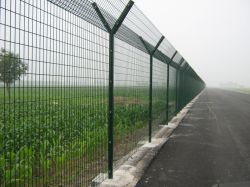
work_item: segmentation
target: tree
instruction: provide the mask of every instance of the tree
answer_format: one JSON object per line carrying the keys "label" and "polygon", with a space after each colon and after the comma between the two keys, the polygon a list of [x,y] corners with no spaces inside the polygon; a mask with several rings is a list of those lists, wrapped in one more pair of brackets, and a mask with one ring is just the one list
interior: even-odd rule
{"label": "tree", "polygon": [[4,82],[6,86],[8,94],[10,94],[10,86],[14,81],[19,80],[22,75],[28,70],[28,66],[20,59],[19,55],[11,52],[6,51],[5,49],[1,49],[0,54],[0,81]]}

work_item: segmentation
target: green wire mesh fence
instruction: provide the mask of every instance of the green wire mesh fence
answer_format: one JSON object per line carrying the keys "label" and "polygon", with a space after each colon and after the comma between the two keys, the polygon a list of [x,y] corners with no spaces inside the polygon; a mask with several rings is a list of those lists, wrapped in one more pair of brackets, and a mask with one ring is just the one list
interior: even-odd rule
{"label": "green wire mesh fence", "polygon": [[185,60],[138,8],[132,1],[124,0],[31,0],[0,0],[0,157],[0,187],[19,186],[23,187],[30,186],[89,186],[94,178],[98,175],[101,179],[112,178],[114,168],[120,164],[122,159],[129,155],[144,141],[151,141],[151,136],[161,125],[165,124],[205,87],[205,84]]}

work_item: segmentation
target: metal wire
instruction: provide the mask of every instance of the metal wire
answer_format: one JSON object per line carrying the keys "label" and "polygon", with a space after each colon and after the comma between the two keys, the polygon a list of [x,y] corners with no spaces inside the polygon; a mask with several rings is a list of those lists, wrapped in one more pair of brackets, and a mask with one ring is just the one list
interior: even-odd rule
{"label": "metal wire", "polygon": [[[110,36],[92,5],[95,1],[111,28],[122,13],[129,0],[49,0],[45,1],[27,0],[0,0],[0,7],[0,153],[0,187],[53,186],[96,186],[101,181],[107,178],[108,162],[108,103],[110,99],[109,86]],[[147,140],[148,132],[150,65],[150,56],[140,38],[141,36],[151,51],[163,35],[137,7],[133,6],[115,35],[114,46],[114,164],[117,168],[122,162],[122,158]],[[158,129],[159,125],[166,124],[166,110],[171,118],[205,87],[205,83],[178,52],[171,63],[170,59],[176,50],[166,38],[156,51],[153,58],[153,97],[152,101],[153,121],[153,130]],[[170,63],[169,80],[169,89],[167,89],[167,68]],[[169,102],[167,107],[167,96],[169,96]]]}
{"label": "metal wire", "polygon": [[[76,16],[46,1],[42,2],[30,0],[28,1],[6,1],[1,3],[1,28],[1,34],[1,48],[14,54],[18,54],[17,59],[28,65],[28,69],[19,80],[12,82],[10,92],[6,94],[6,83],[1,89],[5,90],[4,96],[1,100],[1,107],[3,101],[5,107],[3,111],[5,116],[3,120],[5,141],[5,169],[4,174],[5,178],[1,185],[22,186],[70,186],[79,185],[86,186],[97,173],[105,171],[106,149],[106,116],[107,80],[108,34]],[[13,73],[17,73],[19,69],[15,69]],[[84,179],[80,178],[84,172]]]}
{"label": "metal wire", "polygon": [[153,61],[153,97],[152,101],[153,119],[154,132],[156,130],[159,124],[164,124],[166,121],[166,113],[167,107],[166,109],[167,93],[167,64],[163,63],[163,62],[158,60],[154,58]]}
{"label": "metal wire", "polygon": [[168,108],[169,112],[169,118],[173,117],[175,115],[176,103],[177,98],[176,97],[176,91],[177,87],[176,82],[176,76],[177,70],[174,68],[170,66],[169,72],[170,76],[169,74],[169,78],[171,81],[169,83],[169,104]]}
{"label": "metal wire", "polygon": [[[116,38],[115,43],[115,63],[114,67],[115,77],[115,86],[114,90],[115,94],[114,100],[115,106],[115,131],[114,135],[115,143],[114,151],[115,155],[115,161],[117,161],[131,151],[132,149],[137,147],[139,141],[143,141],[147,136],[146,136],[148,128],[147,124],[148,108],[149,71],[149,62],[148,64],[149,55],[122,41]],[[118,167],[120,163],[116,163],[116,167]]]}

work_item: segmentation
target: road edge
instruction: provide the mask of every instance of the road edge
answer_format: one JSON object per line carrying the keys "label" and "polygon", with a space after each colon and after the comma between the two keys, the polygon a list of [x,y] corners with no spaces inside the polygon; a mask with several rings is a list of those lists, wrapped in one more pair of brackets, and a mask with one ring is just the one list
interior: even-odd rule
{"label": "road edge", "polygon": [[174,117],[172,119],[167,125],[163,125],[160,129],[154,136],[151,143],[146,143],[140,147],[136,149],[132,155],[130,155],[129,159],[126,161],[119,167],[115,170],[113,175],[113,179],[107,179],[103,181],[98,181],[98,177],[92,181],[91,186],[108,187],[134,187],[139,181],[149,166],[163,146],[166,143],[173,132],[184,118],[190,109],[200,96],[204,92],[202,91],[192,100]]}

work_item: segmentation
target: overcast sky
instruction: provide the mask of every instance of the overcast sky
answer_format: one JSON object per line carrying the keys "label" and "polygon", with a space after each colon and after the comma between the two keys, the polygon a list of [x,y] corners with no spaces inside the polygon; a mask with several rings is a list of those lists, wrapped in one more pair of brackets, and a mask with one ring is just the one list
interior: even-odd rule
{"label": "overcast sky", "polygon": [[234,82],[241,85],[250,87],[250,0],[153,0],[135,0],[136,4],[145,14],[159,29],[165,36],[184,57],[209,86],[219,86],[221,83]]}

